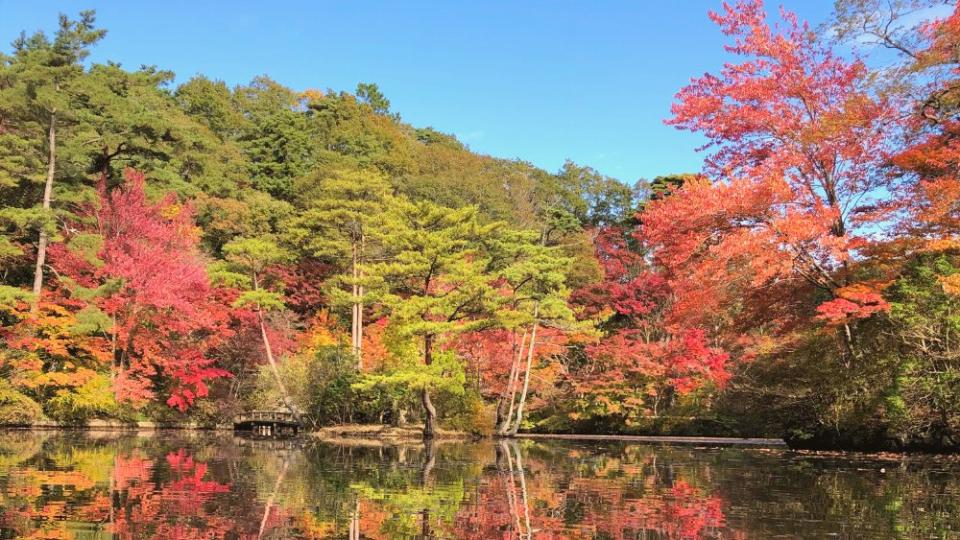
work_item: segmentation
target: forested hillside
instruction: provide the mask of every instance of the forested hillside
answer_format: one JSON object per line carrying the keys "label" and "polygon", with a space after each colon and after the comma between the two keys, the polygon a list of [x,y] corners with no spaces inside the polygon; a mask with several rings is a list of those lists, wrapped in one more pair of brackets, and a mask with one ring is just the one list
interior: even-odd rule
{"label": "forested hillside", "polygon": [[[0,63],[0,424],[83,423],[95,418],[223,423],[242,410],[287,406],[315,426],[344,422],[423,423],[428,436],[439,426],[508,436],[518,430],[763,435],[785,436],[798,445],[943,448],[960,445],[960,188],[957,141],[960,15],[918,26],[885,24],[872,3],[840,1],[830,31],[815,32],[788,13],[773,27],[759,1],[744,1],[711,15],[730,40],[729,63],[681,88],[667,122],[707,138],[705,170],[626,183],[569,161],[558,173],[473,152],[452,135],[406,123],[375,84],[360,83],[354,91],[288,88],[264,75],[236,88],[201,75],[177,84],[170,71],[89,62],[88,54],[107,35],[90,11],[61,19],[55,32],[16,38]],[[865,35],[896,53],[881,66],[867,63],[837,40],[863,41]],[[899,21],[915,4],[893,2],[883,14]]]}

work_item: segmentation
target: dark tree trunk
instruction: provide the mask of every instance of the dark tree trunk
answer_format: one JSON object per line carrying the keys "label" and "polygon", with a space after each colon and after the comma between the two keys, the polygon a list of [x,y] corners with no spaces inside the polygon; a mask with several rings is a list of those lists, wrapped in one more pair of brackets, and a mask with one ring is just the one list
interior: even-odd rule
{"label": "dark tree trunk", "polygon": [[433,335],[428,334],[424,336],[424,363],[428,366],[432,364],[432,355]]}
{"label": "dark tree trunk", "polygon": [[[424,411],[424,426],[423,433],[424,439],[430,439],[434,437],[436,424],[436,410],[432,403],[429,388],[424,387],[421,392],[421,400]],[[424,363],[428,366],[432,364],[432,350],[433,336],[428,334],[424,338]]]}
{"label": "dark tree trunk", "polygon": [[432,403],[429,390],[430,389],[424,388],[421,393],[421,399],[424,410],[424,426],[423,433],[424,439],[431,439],[435,436],[436,416],[436,410]]}
{"label": "dark tree trunk", "polygon": [[503,434],[506,430],[506,423],[508,422],[507,413],[507,398],[504,396],[500,396],[497,403],[495,429],[497,434]]}

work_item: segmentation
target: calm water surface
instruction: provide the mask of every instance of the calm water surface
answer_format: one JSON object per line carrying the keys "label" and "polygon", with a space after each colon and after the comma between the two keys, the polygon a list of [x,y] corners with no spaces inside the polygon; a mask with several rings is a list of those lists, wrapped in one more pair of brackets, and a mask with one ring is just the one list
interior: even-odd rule
{"label": "calm water surface", "polygon": [[349,448],[310,442],[275,444],[204,434],[107,435],[0,432],[0,538],[63,539],[134,539],[465,538],[732,539],[803,538],[882,539],[907,538],[960,538],[960,465],[941,458],[882,461],[860,457],[815,457],[758,449],[711,449],[619,444],[541,442],[453,444],[399,448]]}

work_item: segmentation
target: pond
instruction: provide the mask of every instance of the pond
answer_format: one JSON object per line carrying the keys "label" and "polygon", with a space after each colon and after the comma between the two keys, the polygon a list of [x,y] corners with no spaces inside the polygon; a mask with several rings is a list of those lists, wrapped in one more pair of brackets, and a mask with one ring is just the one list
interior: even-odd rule
{"label": "pond", "polygon": [[223,434],[185,433],[112,434],[0,432],[0,538],[140,539],[455,538],[747,539],[786,538],[960,538],[960,465],[948,458],[922,457],[883,460],[861,456],[810,456],[782,450],[680,447],[615,443],[539,441],[454,443],[400,447],[348,447],[323,444],[307,438],[295,442],[246,440]]}

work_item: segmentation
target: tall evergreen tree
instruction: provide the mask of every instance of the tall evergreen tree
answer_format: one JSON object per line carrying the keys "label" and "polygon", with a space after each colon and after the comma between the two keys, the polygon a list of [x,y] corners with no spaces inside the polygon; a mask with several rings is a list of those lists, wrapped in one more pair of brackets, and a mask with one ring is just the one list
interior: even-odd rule
{"label": "tall evergreen tree", "polygon": [[[489,272],[489,255],[482,250],[481,238],[496,234],[501,224],[481,224],[475,206],[452,210],[426,202],[417,203],[402,201],[396,205],[388,225],[381,230],[381,240],[390,259],[369,266],[369,272],[384,282],[385,292],[382,301],[390,315],[391,323],[397,325],[401,334],[420,340],[421,373],[444,376],[432,369],[437,340],[490,324],[490,305],[496,294]],[[425,414],[424,437],[429,438],[435,434],[437,412],[431,400],[431,390],[440,384],[427,378],[415,379]]]}
{"label": "tall evergreen tree", "polygon": [[[27,151],[24,156],[30,156],[32,163],[22,159],[19,166],[36,163],[36,148],[44,148],[46,169],[38,222],[40,222],[32,290],[34,311],[41,299],[48,243],[50,239],[52,218],[50,214],[55,179],[58,174],[58,136],[62,137],[62,130],[76,123],[75,108],[76,85],[85,72],[82,62],[89,54],[90,48],[106,35],[104,30],[96,28],[94,11],[83,11],[77,21],[61,14],[57,33],[52,41],[39,32],[29,37],[23,35],[13,43],[14,52],[12,59],[3,66],[2,78],[7,81],[4,100],[6,122],[21,137],[16,146]],[[23,175],[25,179],[36,178],[35,173]],[[4,161],[9,165],[11,161],[8,156]],[[9,98],[20,98],[18,103]]]}
{"label": "tall evergreen tree", "polygon": [[362,346],[363,338],[365,266],[371,253],[378,251],[381,235],[371,234],[372,229],[383,228],[388,209],[393,203],[389,182],[384,176],[374,171],[341,171],[330,174],[318,173],[302,181],[301,198],[305,210],[293,219],[288,233],[292,241],[308,254],[349,268],[349,275],[340,275],[334,284],[333,296],[337,299],[337,287],[342,283],[352,288],[348,301],[351,307],[351,347],[357,359],[358,367],[362,367]]}

